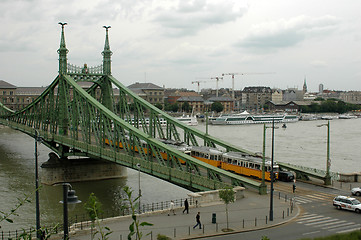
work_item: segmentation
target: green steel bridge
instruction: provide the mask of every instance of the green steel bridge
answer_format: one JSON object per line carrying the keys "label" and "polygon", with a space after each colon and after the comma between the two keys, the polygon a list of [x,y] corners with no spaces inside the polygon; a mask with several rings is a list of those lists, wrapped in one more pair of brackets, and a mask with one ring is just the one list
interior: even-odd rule
{"label": "green steel bridge", "polygon": [[[227,186],[243,186],[257,189],[260,194],[266,194],[266,186],[256,181],[229,172],[210,165],[194,158],[175,148],[163,143],[160,139],[168,139],[186,143],[192,146],[206,146],[215,147],[228,151],[242,152],[253,155],[252,153],[186,125],[178,121],[166,113],[144,100],[128,89],[124,85],[111,75],[111,52],[109,44],[108,31],[110,27],[104,26],[106,33],[102,64],[94,67],[79,67],[68,63],[64,29],[65,23],[59,23],[61,27],[61,33],[60,46],[58,50],[59,58],[59,72],[55,79],[43,93],[29,105],[20,111],[12,111],[0,103],[0,123],[20,131],[34,138],[41,137],[44,144],[58,155],[60,159],[66,159],[72,156],[85,157],[105,160],[138,170],[137,164],[140,164],[140,171],[189,189],[197,191],[217,189]],[[92,86],[86,90],[79,86],[78,82],[91,82]],[[114,98],[113,88],[119,89],[119,99]]]}

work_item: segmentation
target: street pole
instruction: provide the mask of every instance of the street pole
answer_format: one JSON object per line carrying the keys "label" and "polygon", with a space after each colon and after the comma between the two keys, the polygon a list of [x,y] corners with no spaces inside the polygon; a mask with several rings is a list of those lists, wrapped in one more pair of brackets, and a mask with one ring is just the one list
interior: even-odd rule
{"label": "street pole", "polygon": [[331,185],[330,166],[331,168],[330,151],[330,122],[329,120],[327,124],[316,125],[318,126],[316,127],[320,127],[325,126],[327,127],[327,145],[326,168],[325,185]]}
{"label": "street pole", "polygon": [[330,121],[328,121],[327,126],[327,161],[326,172],[326,176],[325,185],[331,185],[330,168],[331,164],[330,157]]}
{"label": "street pole", "polygon": [[68,224],[68,183],[63,183],[63,222],[64,240],[68,240],[69,239]]}
{"label": "street pole", "polygon": [[136,165],[138,169],[138,190],[139,188],[138,197],[138,204],[139,202],[138,212],[141,213],[141,193],[140,178],[140,163],[136,163],[138,164]]}
{"label": "street pole", "polygon": [[270,198],[270,207],[269,220],[272,221],[273,221],[273,194],[274,188],[273,190],[274,174],[273,164],[274,162],[274,127],[274,119],[273,117],[272,124],[272,145],[271,162],[271,181]]}
{"label": "street pole", "polygon": [[40,222],[40,213],[39,194],[39,185],[38,166],[38,153],[37,144],[39,136],[39,134],[37,130],[35,130],[35,181],[36,193],[35,191],[36,197],[36,233],[37,239],[42,239],[42,236]]}
{"label": "street pole", "polygon": [[262,183],[261,183],[264,187],[265,183],[265,152],[266,146],[265,142],[266,138],[266,124],[264,124],[263,133],[263,149],[262,164]]}

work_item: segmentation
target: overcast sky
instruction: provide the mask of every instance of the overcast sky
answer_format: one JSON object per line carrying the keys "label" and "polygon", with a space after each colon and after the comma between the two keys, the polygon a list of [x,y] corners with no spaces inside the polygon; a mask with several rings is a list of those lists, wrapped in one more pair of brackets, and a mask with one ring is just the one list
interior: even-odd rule
{"label": "overcast sky", "polygon": [[[0,0],[1,35],[0,40],[0,79],[18,86],[47,86],[56,78],[58,70],[58,55],[61,27],[57,22],[67,22],[65,29],[65,38],[68,51],[68,62],[81,66],[86,63],[90,66],[101,65],[105,36],[103,25],[111,26],[109,33],[110,47],[113,53],[112,60],[112,75],[127,86],[135,82],[149,82],[169,88],[177,88],[184,87],[196,90],[198,86],[192,81],[209,81],[200,83],[201,88],[215,88],[217,84],[210,79],[219,76],[223,73],[252,73],[243,75],[235,75],[235,89],[242,89],[247,86],[265,86],[280,88],[297,87],[301,90],[305,77],[309,91],[317,91],[321,82],[327,90],[361,90],[361,0],[254,0],[250,1],[236,0],[181,0],[177,1],[165,0],[66,0],[59,1],[45,0]],[[219,87],[230,88],[232,84],[231,76],[226,75],[219,83]]]}

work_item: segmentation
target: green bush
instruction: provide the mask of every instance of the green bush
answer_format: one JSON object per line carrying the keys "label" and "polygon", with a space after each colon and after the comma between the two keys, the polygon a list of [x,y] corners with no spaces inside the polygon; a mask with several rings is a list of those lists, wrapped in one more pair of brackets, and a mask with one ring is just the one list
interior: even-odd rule
{"label": "green bush", "polygon": [[170,240],[172,239],[167,236],[160,234],[157,235],[157,240]]}

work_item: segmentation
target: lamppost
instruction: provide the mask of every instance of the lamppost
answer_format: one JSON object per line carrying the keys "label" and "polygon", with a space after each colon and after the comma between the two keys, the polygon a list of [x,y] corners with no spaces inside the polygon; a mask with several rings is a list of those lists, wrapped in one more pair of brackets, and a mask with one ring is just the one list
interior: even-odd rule
{"label": "lamppost", "polygon": [[274,117],[272,120],[272,127],[267,127],[265,123],[264,125],[263,134],[263,149],[262,168],[262,181],[261,185],[264,186],[265,186],[265,161],[266,135],[266,129],[268,128],[272,128],[272,143],[271,162],[271,171],[270,176],[271,180],[270,193],[270,207],[269,220],[272,221],[273,221],[273,194],[274,190],[273,186],[274,180],[274,171],[273,167],[274,163],[274,129],[279,127],[275,127],[274,124]]}
{"label": "lamppost", "polygon": [[271,160],[271,184],[270,201],[270,221],[273,221],[273,195],[274,187],[273,189],[274,175],[273,169],[274,159],[274,128],[275,130],[274,123],[274,119],[273,117],[272,124],[272,143]]}
{"label": "lamppost", "polygon": [[[72,204],[81,203],[81,202],[75,194],[75,193],[74,189],[73,191],[70,184],[68,183],[63,183],[63,201],[61,201],[59,202],[63,204],[63,226],[64,236],[64,240],[68,240],[69,238],[68,218],[68,204]],[[69,186],[70,188],[70,189],[68,188]]]}
{"label": "lamppost", "polygon": [[262,154],[263,152],[262,157],[262,180],[261,184],[263,188],[266,184],[265,183],[265,153],[266,145],[265,147],[266,135],[266,128],[267,130],[266,124],[264,124],[263,133],[263,149]]}
{"label": "lamppost", "polygon": [[36,190],[35,194],[36,200],[36,231],[37,239],[38,239],[42,240],[43,236],[42,235],[40,223],[40,217],[39,190],[39,186],[38,167],[38,148],[37,150],[38,141],[41,141],[41,139],[37,130],[35,130],[35,186]]}
{"label": "lamppost", "polygon": [[140,163],[136,163],[138,164],[136,165],[138,169],[138,191],[139,189],[138,196],[138,205],[139,203],[138,210],[140,214],[141,211],[141,200],[140,202],[141,197],[141,193],[140,178],[140,167],[141,167]]}
{"label": "lamppost", "polygon": [[327,127],[327,151],[326,168],[325,185],[331,185],[330,166],[331,168],[330,151],[330,122],[329,120],[327,124],[316,125],[318,126],[316,127],[320,127],[325,126]]}

